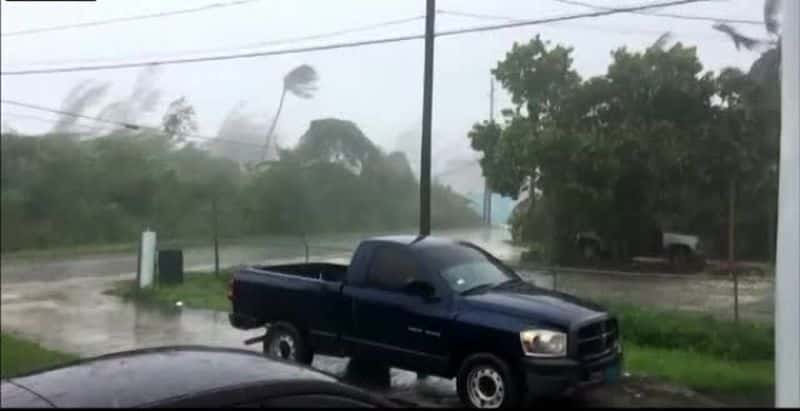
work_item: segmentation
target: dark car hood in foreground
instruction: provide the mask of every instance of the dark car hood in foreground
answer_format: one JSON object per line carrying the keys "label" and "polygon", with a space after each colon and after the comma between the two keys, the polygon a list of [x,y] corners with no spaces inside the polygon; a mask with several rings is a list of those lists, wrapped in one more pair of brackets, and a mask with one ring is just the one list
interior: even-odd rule
{"label": "dark car hood in foreground", "polygon": [[520,281],[509,285],[504,285],[481,292],[463,297],[465,304],[473,309],[486,310],[521,318],[529,318],[537,323],[547,323],[567,329],[572,325],[606,314],[606,310],[602,307],[591,302],[580,299],[570,295],[537,287],[527,282]]}
{"label": "dark car hood in foreground", "polygon": [[182,346],[145,349],[111,354],[2,381],[2,407],[36,407],[50,405],[56,407],[137,407],[167,399],[224,387],[263,381],[282,380],[298,380],[328,382],[337,382],[334,377],[300,366],[266,358],[257,353],[242,350],[197,346]]}

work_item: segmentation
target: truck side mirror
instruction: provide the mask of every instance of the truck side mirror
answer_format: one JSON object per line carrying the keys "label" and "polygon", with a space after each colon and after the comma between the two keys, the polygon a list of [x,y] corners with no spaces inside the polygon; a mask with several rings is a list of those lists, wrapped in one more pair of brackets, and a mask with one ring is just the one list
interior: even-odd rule
{"label": "truck side mirror", "polygon": [[427,301],[433,301],[437,299],[435,295],[436,291],[435,287],[431,284],[424,281],[414,280],[407,284],[404,289],[407,294],[418,296],[422,298]]}

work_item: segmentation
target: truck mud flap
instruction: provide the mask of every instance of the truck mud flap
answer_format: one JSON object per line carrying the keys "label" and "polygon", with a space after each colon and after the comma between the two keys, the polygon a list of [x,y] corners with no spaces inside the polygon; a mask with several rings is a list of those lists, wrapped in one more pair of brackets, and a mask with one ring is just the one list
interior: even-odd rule
{"label": "truck mud flap", "polygon": [[261,342],[265,340],[267,336],[266,334],[263,335],[251,338],[248,339],[244,341],[244,345],[250,345],[255,344]]}

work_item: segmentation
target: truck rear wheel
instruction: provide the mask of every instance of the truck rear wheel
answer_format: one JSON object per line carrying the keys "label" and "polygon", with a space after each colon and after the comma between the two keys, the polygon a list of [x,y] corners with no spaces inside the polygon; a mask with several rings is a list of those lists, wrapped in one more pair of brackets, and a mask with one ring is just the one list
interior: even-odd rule
{"label": "truck rear wheel", "polygon": [[306,365],[310,365],[313,359],[313,353],[302,333],[295,327],[288,323],[276,323],[270,326],[263,344],[263,351],[265,355],[276,358]]}
{"label": "truck rear wheel", "polygon": [[512,408],[520,405],[522,397],[518,381],[508,364],[503,360],[491,354],[476,354],[467,358],[462,365],[457,376],[457,390],[462,403],[471,408]]}

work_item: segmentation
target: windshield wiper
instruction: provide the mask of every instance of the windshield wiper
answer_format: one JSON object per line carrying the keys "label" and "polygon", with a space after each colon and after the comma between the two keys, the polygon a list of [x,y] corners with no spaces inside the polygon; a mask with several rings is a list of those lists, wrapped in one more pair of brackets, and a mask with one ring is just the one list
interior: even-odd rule
{"label": "windshield wiper", "polygon": [[520,283],[522,280],[518,278],[511,278],[509,279],[496,284],[494,288],[500,288],[502,287]]}
{"label": "windshield wiper", "polygon": [[480,284],[472,287],[461,292],[462,293],[459,294],[464,295],[480,290],[493,287],[497,284],[494,283],[483,283],[485,284]]}

